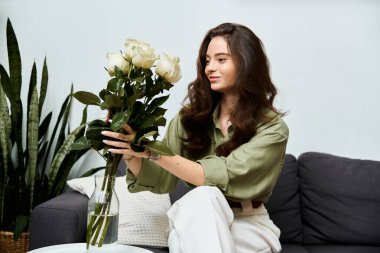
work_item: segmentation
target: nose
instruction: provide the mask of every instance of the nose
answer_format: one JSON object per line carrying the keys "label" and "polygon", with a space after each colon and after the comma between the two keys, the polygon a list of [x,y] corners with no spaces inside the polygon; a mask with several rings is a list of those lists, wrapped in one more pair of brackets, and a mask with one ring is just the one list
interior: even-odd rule
{"label": "nose", "polygon": [[208,73],[216,71],[216,65],[214,61],[213,60],[209,60],[209,61],[205,68],[206,73]]}

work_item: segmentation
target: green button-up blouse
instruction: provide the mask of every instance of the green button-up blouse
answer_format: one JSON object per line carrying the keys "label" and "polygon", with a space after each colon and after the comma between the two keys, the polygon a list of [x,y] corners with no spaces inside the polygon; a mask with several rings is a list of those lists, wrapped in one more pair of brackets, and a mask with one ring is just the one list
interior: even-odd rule
{"label": "green button-up blouse", "polygon": [[[209,154],[201,159],[196,161],[202,165],[205,175],[205,185],[218,187],[228,199],[235,201],[240,201],[250,199],[266,202],[270,196],[283,165],[289,130],[286,124],[278,115],[271,111],[266,115],[273,119],[269,122],[260,124],[255,135],[246,143],[233,150],[227,157],[220,157],[215,155],[215,150],[217,146],[226,141],[232,136],[233,130],[232,125],[228,130],[228,136],[223,136],[218,119],[218,108],[213,113],[214,127],[212,134],[212,142]],[[147,190],[156,193],[166,193],[171,192],[175,188],[178,178],[148,159],[143,159],[142,166],[139,176],[136,177],[127,169],[127,183],[130,192],[137,192]],[[167,128],[166,133],[162,141],[176,154],[188,158],[181,146],[181,141],[186,135],[185,131],[181,123],[179,113],[171,121]]]}

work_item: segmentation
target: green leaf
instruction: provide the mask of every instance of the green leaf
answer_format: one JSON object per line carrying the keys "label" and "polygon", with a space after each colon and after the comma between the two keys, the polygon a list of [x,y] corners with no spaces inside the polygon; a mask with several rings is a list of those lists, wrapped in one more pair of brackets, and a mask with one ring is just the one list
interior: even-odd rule
{"label": "green leaf", "polygon": [[[58,129],[60,122],[67,106],[67,104],[69,101],[70,96],[67,96],[62,105],[55,125],[53,129],[53,131],[49,141],[48,148],[47,150],[51,150],[53,143],[55,139],[56,133]],[[45,156],[45,157],[42,169],[42,175],[44,174],[47,167],[47,164],[48,156]]]}
{"label": "green leaf", "polygon": [[7,40],[8,56],[10,75],[10,77],[12,84],[13,93],[15,97],[20,97],[21,93],[22,77],[21,56],[20,55],[19,48],[16,36],[11,23],[10,19],[8,19],[7,22],[7,28],[6,26],[7,34]]}
{"label": "green leaf", "polygon": [[125,117],[126,113],[124,112],[118,112],[113,116],[111,126],[112,131],[118,132],[123,126],[127,122]]}
{"label": "green leaf", "polygon": [[52,117],[52,112],[50,112],[44,119],[40,125],[39,130],[39,140],[41,140],[45,135],[46,137],[49,128]]}
{"label": "green leaf", "polygon": [[[1,172],[3,176],[7,175],[8,167],[8,161],[10,157],[11,151],[11,141],[10,137],[11,133],[11,119],[9,114],[9,110],[5,95],[0,82],[0,150],[3,169]],[[0,201],[2,200],[4,187],[3,188],[4,180],[2,176],[0,179]],[[1,207],[1,202],[0,205]]]}
{"label": "green leaf", "polygon": [[4,92],[8,98],[11,105],[11,122],[12,128],[14,132],[13,136],[15,136],[15,140],[17,144],[17,159],[20,170],[23,175],[25,169],[24,165],[23,152],[23,143],[22,120],[23,114],[21,98],[17,92],[17,89],[14,89],[13,84],[6,71],[2,65],[0,65],[0,73],[1,83]]}
{"label": "green leaf", "polygon": [[82,115],[82,117],[81,124],[85,124],[87,121],[87,111],[88,107],[87,104],[83,110]]}
{"label": "green leaf", "polygon": [[124,82],[124,80],[116,77],[117,78],[113,78],[110,80],[109,81],[107,85],[107,90],[111,92],[115,92],[119,91],[120,88]]}
{"label": "green leaf", "polygon": [[0,77],[1,83],[3,90],[8,98],[9,98],[11,104],[15,103],[14,102],[14,98],[15,96],[13,88],[12,90],[12,85],[10,77],[9,77],[7,72],[3,66],[4,65],[0,65]]}
{"label": "green leaf", "polygon": [[40,114],[42,112],[42,108],[44,103],[47,91],[48,83],[48,74],[47,63],[46,56],[44,60],[42,75],[41,80],[40,93],[39,106],[39,110]]}
{"label": "green leaf", "polygon": [[140,142],[141,138],[143,138],[145,134],[146,134],[153,131],[158,132],[158,128],[156,127],[147,127],[149,128],[141,129],[137,130],[137,132],[133,141],[134,144],[136,144]]}
{"label": "green leaf", "polygon": [[122,106],[122,101],[120,97],[112,94],[110,94],[105,96],[105,103],[111,108],[116,108],[114,107],[118,108]]}
{"label": "green leaf", "polygon": [[91,148],[91,141],[90,141],[84,136],[82,136],[71,145],[70,150],[80,150],[87,149]]}
{"label": "green leaf", "polygon": [[100,109],[103,110],[110,109],[111,107],[111,106],[104,102],[103,101],[100,105]]}
{"label": "green leaf", "polygon": [[169,95],[165,96],[163,96],[156,98],[149,104],[147,109],[147,113],[152,113],[155,109],[163,104],[169,97]]}
{"label": "green leaf", "polygon": [[49,171],[48,181],[49,189],[49,195],[50,195],[53,189],[52,188],[54,182],[56,178],[57,173],[60,166],[63,161],[68,153],[70,152],[70,148],[71,146],[74,142],[76,138],[76,135],[80,133],[86,125],[84,124],[75,129],[73,132],[68,135],[59,150],[54,157],[51,165]]}
{"label": "green leaf", "polygon": [[73,96],[80,102],[86,105],[100,105],[101,100],[100,99],[98,96],[90,92],[84,91],[79,91],[73,94]]}
{"label": "green leaf", "polygon": [[154,126],[155,120],[156,120],[156,116],[153,115],[149,115],[145,117],[140,123],[138,127],[142,129],[143,129]]}
{"label": "green leaf", "polygon": [[147,148],[156,153],[163,155],[169,156],[173,156],[175,155],[163,142],[159,141],[151,141],[150,143],[146,145]]}
{"label": "green leaf", "polygon": [[39,109],[38,98],[37,87],[38,86],[34,85],[30,100],[28,116],[27,122],[28,128],[27,136],[28,142],[27,140],[28,146],[28,158],[29,156],[28,165],[28,173],[29,177],[28,182],[29,182],[30,200],[30,212],[32,211],[33,205],[34,186],[35,182],[35,177],[37,168],[38,148],[38,142],[39,120]]}
{"label": "green leaf", "polygon": [[26,230],[27,225],[29,221],[29,216],[24,215],[20,215],[16,217],[15,226],[15,228],[13,238],[14,240],[18,240],[22,232]]}
{"label": "green leaf", "polygon": [[105,145],[103,141],[101,140],[97,140],[93,139],[92,141],[91,139],[91,147],[95,150],[101,150],[105,148]]}
{"label": "green leaf", "polygon": [[159,117],[157,120],[157,117],[154,123],[155,126],[165,126],[166,124],[166,119],[163,117]]}
{"label": "green leaf", "polygon": [[[33,95],[35,91],[37,91],[36,87],[37,83],[37,73],[36,64],[34,61],[32,68],[30,80],[29,87],[28,95],[27,106],[27,115],[29,115],[30,106],[31,102],[32,96]],[[28,133],[28,130],[27,131]]]}
{"label": "green leaf", "polygon": [[86,138],[91,141],[101,141],[106,137],[101,134],[102,131],[111,131],[110,127],[108,127],[104,121],[98,120],[93,120],[89,125],[86,131]]}
{"label": "green leaf", "polygon": [[144,138],[148,138],[153,136],[157,134],[157,131],[151,131],[149,132],[144,134],[143,137]]}
{"label": "green leaf", "polygon": [[75,151],[70,151],[68,155],[65,157],[58,170],[49,198],[50,198],[54,197],[62,193],[66,185],[67,178],[73,165],[75,164],[77,160],[85,154],[89,149],[85,150]]}
{"label": "green leaf", "polygon": [[99,97],[103,100],[105,100],[105,96],[109,94],[113,94],[112,93],[105,89],[102,89],[99,93]]}
{"label": "green leaf", "polygon": [[73,86],[72,84],[70,94],[68,97],[68,101],[66,107],[65,109],[64,107],[64,114],[63,114],[61,126],[56,143],[56,146],[53,154],[55,155],[61,145],[66,137],[66,133],[65,132],[66,128],[68,125],[69,116],[71,108],[72,100]]}

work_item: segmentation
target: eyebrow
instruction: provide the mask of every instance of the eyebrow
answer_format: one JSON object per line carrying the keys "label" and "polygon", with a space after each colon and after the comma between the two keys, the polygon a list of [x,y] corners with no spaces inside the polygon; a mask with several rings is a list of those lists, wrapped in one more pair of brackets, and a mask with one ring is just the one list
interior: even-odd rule
{"label": "eyebrow", "polygon": [[[219,53],[215,54],[216,57],[221,56],[232,56],[228,53]],[[210,56],[206,54],[206,58],[209,57],[210,57]]]}

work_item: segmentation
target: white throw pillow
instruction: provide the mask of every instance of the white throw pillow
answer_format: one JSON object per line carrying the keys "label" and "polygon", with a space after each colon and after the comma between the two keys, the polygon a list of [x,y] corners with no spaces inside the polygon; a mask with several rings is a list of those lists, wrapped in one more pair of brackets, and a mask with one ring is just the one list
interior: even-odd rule
{"label": "white throw pillow", "polygon": [[[171,205],[169,194],[155,194],[147,191],[136,193],[130,193],[128,190],[125,176],[121,177],[117,177],[115,181],[115,191],[119,201],[119,220],[118,243],[122,244],[155,246],[160,247],[168,247],[168,223],[167,212]],[[86,195],[90,198],[95,187],[94,182],[94,176],[89,176],[91,177],[78,178],[67,181],[67,184],[74,190]]]}

